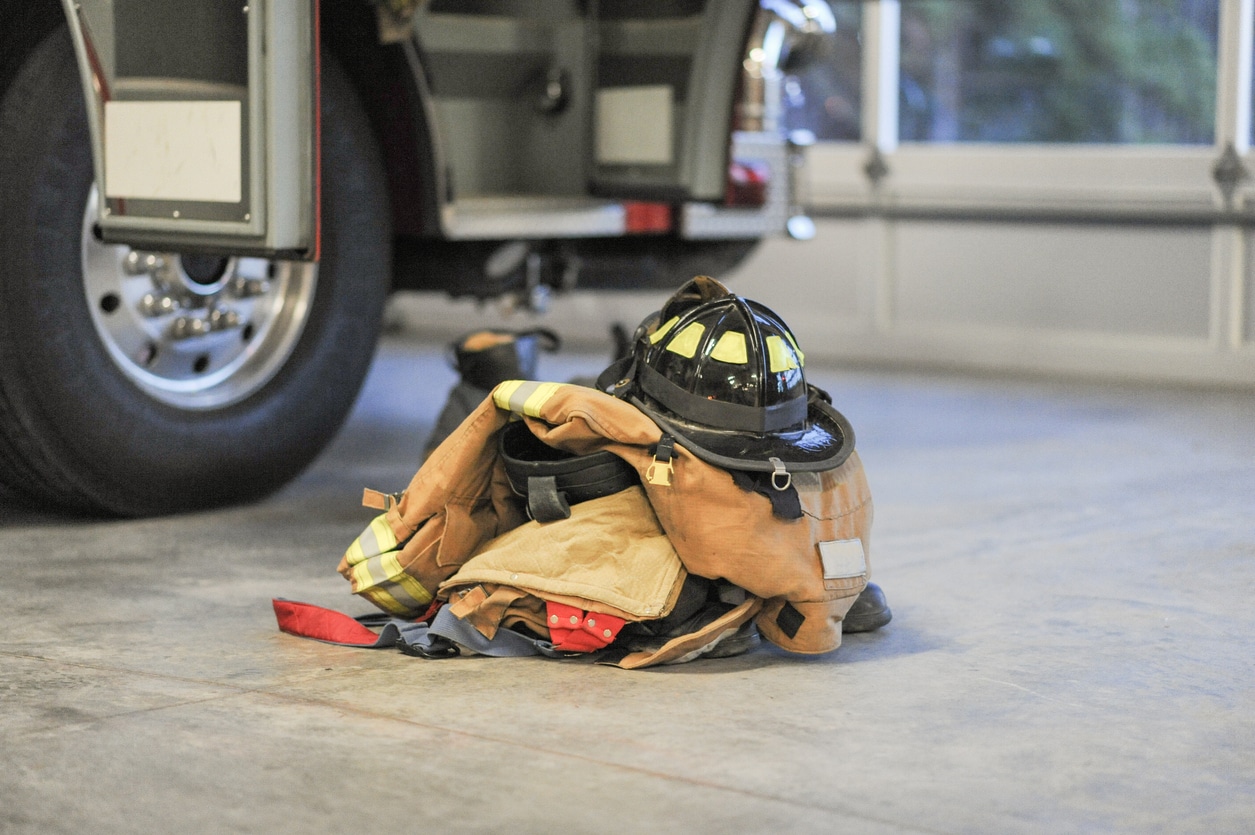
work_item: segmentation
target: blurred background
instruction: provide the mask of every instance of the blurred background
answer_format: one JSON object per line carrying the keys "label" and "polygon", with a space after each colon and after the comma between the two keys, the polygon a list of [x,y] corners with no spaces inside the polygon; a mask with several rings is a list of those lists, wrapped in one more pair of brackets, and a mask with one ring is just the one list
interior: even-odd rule
{"label": "blurred background", "polygon": [[[769,240],[728,276],[735,290],[781,309],[810,354],[838,359],[1248,385],[1255,380],[1249,200],[1252,23],[1249,3],[1211,0],[911,0],[867,2],[833,0],[836,29],[791,56],[783,83],[787,129],[813,133],[805,182],[817,233],[812,241]],[[582,295],[556,299],[549,321],[575,340],[601,341],[610,322],[648,313],[666,293],[639,300],[634,293]],[[437,333],[465,320],[494,321],[495,310],[426,294],[395,299],[394,318]]]}

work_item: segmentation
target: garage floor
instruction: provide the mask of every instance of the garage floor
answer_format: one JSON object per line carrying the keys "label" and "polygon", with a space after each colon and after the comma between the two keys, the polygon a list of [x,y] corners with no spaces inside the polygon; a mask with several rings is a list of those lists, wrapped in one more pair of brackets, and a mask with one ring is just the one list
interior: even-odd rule
{"label": "garage floor", "polygon": [[[878,504],[872,560],[896,616],[880,633],[853,636],[831,657],[797,658],[764,646],[744,656],[639,672],[539,659],[418,660],[392,651],[345,650],[276,631],[269,600],[278,595],[362,613],[334,565],[373,514],[356,505],[363,485],[392,491],[405,485],[452,378],[439,347],[394,336],[386,343],[356,414],[332,448],[296,483],[261,504],[189,516],[124,522],[72,520],[0,502],[0,832],[1049,832],[1250,832],[1255,810],[1255,396],[1244,394],[811,368],[853,423]],[[544,359],[542,374],[556,380],[600,370],[602,355],[569,354]]]}

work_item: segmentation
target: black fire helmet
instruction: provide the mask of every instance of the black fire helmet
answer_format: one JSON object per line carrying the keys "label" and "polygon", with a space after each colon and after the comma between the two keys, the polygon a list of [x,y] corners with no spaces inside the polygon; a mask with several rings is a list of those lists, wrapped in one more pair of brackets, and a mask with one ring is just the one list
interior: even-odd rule
{"label": "black fire helmet", "polygon": [[732,294],[719,281],[700,275],[682,286],[657,313],[647,318],[637,330],[632,355],[607,370],[617,396],[626,397],[700,459],[726,469],[775,472],[822,471],[841,466],[854,448],[854,433],[846,418],[831,405],[828,394],[804,381],[804,356],[789,328],[779,316],[761,304]]}

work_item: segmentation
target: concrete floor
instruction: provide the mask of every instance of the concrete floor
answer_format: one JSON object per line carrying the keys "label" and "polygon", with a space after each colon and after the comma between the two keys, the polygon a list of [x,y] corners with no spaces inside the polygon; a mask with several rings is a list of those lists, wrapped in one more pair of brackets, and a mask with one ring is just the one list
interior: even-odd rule
{"label": "concrete floor", "polygon": [[[358,410],[338,440],[300,480],[264,503],[190,516],[127,522],[78,521],[0,504],[0,832],[1044,832],[1251,832],[1255,817],[1255,395],[811,368],[854,424],[878,506],[872,558],[896,616],[880,633],[853,636],[832,656],[805,660],[765,647],[742,657],[639,672],[539,659],[418,660],[395,652],[344,649],[278,633],[268,601],[277,595],[364,613],[333,568],[372,514],[356,505],[363,485],[392,491],[404,486],[452,377],[436,347],[394,337],[386,343]],[[598,371],[604,356],[546,357],[541,371],[553,380]]]}

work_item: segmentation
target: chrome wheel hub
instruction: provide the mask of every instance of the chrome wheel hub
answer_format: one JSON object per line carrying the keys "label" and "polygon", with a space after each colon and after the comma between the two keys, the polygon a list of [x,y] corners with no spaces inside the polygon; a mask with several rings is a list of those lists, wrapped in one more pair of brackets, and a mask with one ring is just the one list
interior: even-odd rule
{"label": "chrome wheel hub", "polygon": [[98,196],[93,187],[84,215],[82,239],[82,265],[87,304],[98,335],[115,364],[129,379],[154,398],[177,407],[195,409],[219,408],[245,399],[270,381],[290,357],[310,312],[318,273],[315,263],[140,250],[100,243],[92,234]]}

